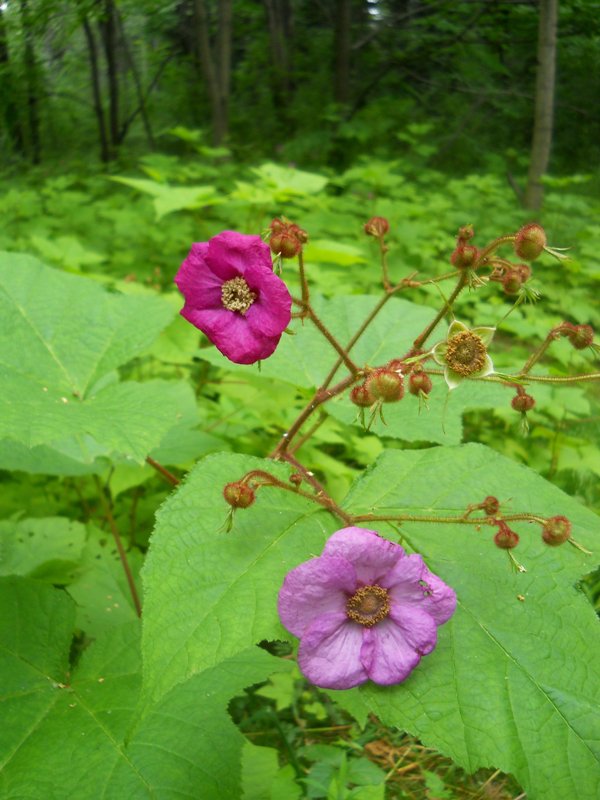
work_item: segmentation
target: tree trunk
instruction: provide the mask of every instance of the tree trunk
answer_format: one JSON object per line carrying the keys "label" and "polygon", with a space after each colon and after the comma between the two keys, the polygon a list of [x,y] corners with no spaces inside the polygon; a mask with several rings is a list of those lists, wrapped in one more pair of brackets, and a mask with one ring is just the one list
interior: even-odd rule
{"label": "tree trunk", "polygon": [[351,38],[351,0],[336,0],[336,17],[334,50],[335,54],[334,83],[334,100],[341,105],[348,105],[350,98],[350,60]]}
{"label": "tree trunk", "polygon": [[99,137],[101,158],[102,162],[107,163],[111,157],[111,152],[108,141],[104,111],[102,105],[98,64],[97,50],[92,28],[87,18],[83,16],[83,25],[89,52],[94,107],[97,121]]}
{"label": "tree trunk", "polygon": [[103,17],[99,23],[104,49],[107,68],[107,78],[109,94],[109,128],[112,151],[116,151],[121,141],[119,121],[119,85],[117,51],[117,29],[116,12],[114,0],[105,0],[104,4]]}
{"label": "tree trunk", "polygon": [[272,75],[272,95],[275,108],[285,117],[285,111],[291,102],[292,84],[292,69],[291,62],[292,42],[292,27],[291,8],[289,0],[264,0],[267,16],[271,54],[273,64]]}
{"label": "tree trunk", "polygon": [[18,105],[15,98],[15,80],[12,73],[4,13],[0,5],[0,83],[4,88],[0,109],[6,124],[6,129],[14,147],[15,152],[21,155],[25,155],[24,139]]}
{"label": "tree trunk", "polygon": [[32,160],[35,165],[41,162],[40,126],[38,91],[38,74],[34,43],[34,37],[29,9],[28,0],[20,0],[20,12],[24,43],[24,72],[26,81],[29,136]]}
{"label": "tree trunk", "polygon": [[540,210],[543,198],[543,187],[541,179],[548,166],[552,143],[557,30],[558,0],[540,0],[540,11],[538,35],[538,66],[536,80],[535,113],[531,156],[524,205],[535,212]]}
{"label": "tree trunk", "polygon": [[194,17],[198,55],[210,102],[212,123],[212,139],[214,145],[220,145],[228,131],[228,112],[231,56],[232,17],[232,0],[220,0],[219,5],[218,33],[216,41],[216,54],[211,46],[208,16],[204,0],[194,0]]}
{"label": "tree trunk", "polygon": [[[120,37],[123,50],[133,77],[138,103],[138,109],[141,116],[145,132],[149,147],[153,150],[155,145],[154,138],[146,106],[146,99],[143,89],[141,80],[134,57],[128,42],[122,17],[117,10],[116,18],[119,28]],[[121,127],[120,136],[120,141],[124,140],[128,127],[126,120]]]}

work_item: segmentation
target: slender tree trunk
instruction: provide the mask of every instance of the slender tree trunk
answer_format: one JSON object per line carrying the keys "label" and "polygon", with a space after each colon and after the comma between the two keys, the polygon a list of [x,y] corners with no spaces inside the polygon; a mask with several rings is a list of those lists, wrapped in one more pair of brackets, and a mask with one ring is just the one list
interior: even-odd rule
{"label": "slender tree trunk", "polygon": [[0,105],[1,112],[6,124],[6,129],[16,152],[20,155],[25,155],[24,139],[18,105],[15,99],[15,80],[12,73],[4,13],[0,6],[0,83],[3,87],[2,101]]}
{"label": "slender tree trunk", "polygon": [[90,62],[91,75],[94,106],[98,128],[100,147],[101,160],[105,163],[109,161],[111,156],[107,134],[105,117],[102,102],[100,86],[100,80],[98,64],[97,48],[92,28],[87,17],[83,17],[83,26],[87,43]]}
{"label": "slender tree trunk", "polygon": [[228,131],[228,112],[231,56],[232,16],[232,0],[220,0],[219,7],[218,31],[215,52],[211,46],[208,16],[204,0],[194,0],[194,16],[198,54],[202,73],[205,81],[211,108],[213,144],[220,145]]}
{"label": "slender tree trunk", "polygon": [[558,0],[540,0],[540,11],[538,35],[538,66],[536,80],[535,113],[531,155],[527,186],[525,194],[525,206],[537,212],[541,208],[543,197],[543,187],[541,179],[548,166],[552,144],[557,30]]}
{"label": "slender tree trunk", "polygon": [[116,13],[114,0],[105,0],[102,19],[99,23],[104,49],[107,68],[107,76],[109,96],[109,128],[112,150],[116,151],[121,141],[119,122],[119,84],[117,50],[117,36]]}
{"label": "slender tree trunk", "polygon": [[27,103],[29,136],[31,148],[31,155],[34,165],[41,162],[40,124],[38,92],[38,74],[34,43],[34,36],[30,14],[28,0],[20,0],[20,10],[21,22],[24,40],[24,68],[27,90]]}
{"label": "slender tree trunk", "polygon": [[337,103],[344,105],[348,104],[350,99],[350,60],[351,38],[351,16],[352,0],[336,0],[336,18],[334,51],[335,55],[334,82],[334,98]]}
{"label": "slender tree trunk", "polygon": [[[138,102],[138,106],[149,146],[153,149],[155,145],[154,138],[149,118],[147,113],[146,100],[137,66],[127,39],[125,28],[122,18],[117,10],[117,21],[119,28],[120,38],[124,53],[129,65],[134,82]],[[121,127],[120,136],[120,140],[123,141],[128,127],[125,121]]]}
{"label": "slender tree trunk", "polygon": [[271,56],[273,67],[271,71],[273,104],[279,116],[285,122],[288,117],[287,110],[291,104],[293,88],[292,71],[292,14],[289,0],[264,0],[267,16]]}

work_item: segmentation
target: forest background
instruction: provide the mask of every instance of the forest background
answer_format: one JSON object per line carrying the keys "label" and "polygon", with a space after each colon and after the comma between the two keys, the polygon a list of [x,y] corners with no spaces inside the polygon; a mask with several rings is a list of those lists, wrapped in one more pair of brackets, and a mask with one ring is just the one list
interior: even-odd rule
{"label": "forest background", "polygon": [[[0,249],[32,255],[51,266],[131,296],[161,295],[175,312],[181,302],[172,290],[172,278],[193,241],[204,241],[225,228],[258,234],[283,213],[309,231],[308,259],[315,290],[324,297],[375,291],[379,278],[375,251],[362,226],[374,213],[390,219],[391,268],[396,275],[442,273],[447,267],[457,227],[471,222],[483,241],[538,218],[553,244],[571,247],[569,262],[543,266],[542,303],[515,311],[505,322],[512,342],[498,340],[510,362],[562,319],[598,326],[600,109],[600,6],[590,0],[463,0],[281,0],[245,1],[5,0],[0,5]],[[113,612],[114,624],[135,620],[136,610],[115,552],[105,553],[106,533],[121,531],[137,581],[158,508],[171,489],[150,465],[125,463],[113,441],[103,449],[88,442],[85,457],[68,443],[30,447],[6,430],[0,443],[0,524],[11,542],[26,531],[40,546],[34,559],[18,567],[8,558],[0,574],[18,573],[68,588],[81,609],[74,649],[77,654],[107,626],[103,597],[110,591],[121,605]],[[431,798],[524,796],[513,779],[491,770],[472,777],[407,735],[366,716],[362,725],[295,674],[282,673],[235,697],[229,713],[253,743],[277,748],[278,756],[255,769],[256,753],[244,756],[243,797],[258,799],[267,774],[287,798],[302,785],[305,797]],[[194,386],[193,402],[174,391],[172,400],[184,416],[167,435],[158,422],[150,454],[180,477],[203,455],[227,450],[261,457],[298,411],[305,397],[281,380],[265,398],[260,376],[230,371],[211,356],[196,332],[177,319],[162,338],[121,369],[124,376],[145,382],[178,381]],[[482,442],[515,461],[526,464],[593,510],[599,510],[600,430],[597,390],[589,386],[540,392],[524,438],[510,408],[476,399],[464,406],[462,440]],[[303,456],[336,499],[343,498],[356,476],[386,448],[420,448],[424,443],[358,432],[344,416],[324,415]],[[484,312],[500,319],[512,302],[499,294],[483,302],[475,293],[464,300],[460,318],[479,323]],[[560,343],[549,358],[556,375],[577,365],[579,356]],[[592,574],[583,586],[591,602],[598,604],[599,580]],[[418,290],[418,303],[439,305],[437,292]],[[161,401],[149,394],[150,417]],[[74,541],[78,556],[65,554]]]}

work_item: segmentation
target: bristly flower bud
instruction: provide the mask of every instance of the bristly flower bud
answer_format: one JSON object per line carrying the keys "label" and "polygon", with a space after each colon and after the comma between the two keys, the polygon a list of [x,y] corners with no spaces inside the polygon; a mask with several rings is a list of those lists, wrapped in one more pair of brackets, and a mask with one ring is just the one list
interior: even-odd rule
{"label": "bristly flower bud", "polygon": [[522,392],[513,397],[511,403],[513,409],[520,412],[524,413],[530,411],[535,405],[536,399],[524,392]]}
{"label": "bristly flower bud", "polygon": [[364,226],[365,233],[376,238],[381,239],[389,232],[389,223],[387,219],[383,217],[375,216],[370,219]]}
{"label": "bristly flower bud", "polygon": [[492,496],[488,496],[481,502],[480,506],[483,510],[487,516],[494,516],[498,513],[500,506],[500,502],[496,497]]}
{"label": "bristly flower bud", "polygon": [[523,283],[529,280],[532,274],[532,269],[530,265],[523,263],[514,265],[514,269],[519,275]]}
{"label": "bristly flower bud", "polygon": [[460,244],[468,241],[474,237],[474,228],[472,224],[468,224],[459,228],[457,238]]}
{"label": "bristly flower bud", "polygon": [[353,388],[350,393],[350,399],[352,403],[362,408],[370,407],[377,399],[372,395],[367,386],[364,384],[362,385],[358,385]]}
{"label": "bristly flower bud", "polygon": [[408,381],[408,388],[410,393],[418,397],[421,393],[427,395],[431,392],[432,386],[432,382],[430,377],[426,373],[421,370],[419,371],[413,370],[410,375]]}
{"label": "bristly flower bud", "polygon": [[504,521],[500,520],[498,523],[498,530],[494,537],[494,541],[497,547],[504,549],[511,549],[517,546],[519,542],[519,535],[507,525]]}
{"label": "bristly flower bud", "polygon": [[542,538],[545,543],[551,546],[558,546],[567,541],[570,537],[572,529],[572,524],[566,517],[559,515],[547,519],[543,527],[542,534]]}
{"label": "bristly flower bud", "polygon": [[471,245],[464,245],[461,243],[456,248],[451,255],[450,260],[451,264],[458,269],[467,269],[473,267],[478,255],[478,249]]}
{"label": "bristly flower bud", "polygon": [[573,326],[571,330],[566,333],[573,347],[579,350],[582,350],[591,345],[594,339],[594,330],[591,325],[583,324]]}
{"label": "bristly flower bud", "polygon": [[383,402],[398,402],[403,396],[404,392],[403,379],[401,375],[397,372],[386,369],[379,369],[372,372],[367,379],[365,385],[372,396]]}
{"label": "bristly flower bud", "polygon": [[255,493],[253,489],[245,483],[241,482],[227,483],[223,489],[223,496],[227,503],[234,509],[240,508],[245,509],[254,503],[255,499]]}
{"label": "bristly flower bud", "polygon": [[506,272],[502,279],[502,284],[505,294],[512,296],[518,294],[523,282],[519,271],[515,269],[511,269]]}
{"label": "bristly flower bud", "polygon": [[283,217],[274,219],[269,226],[271,232],[269,240],[269,245],[273,254],[279,255],[283,258],[292,258],[300,253],[302,249],[302,245],[308,241],[308,234],[297,225]]}
{"label": "bristly flower bud", "polygon": [[530,223],[523,226],[518,232],[514,241],[514,250],[518,257],[528,261],[533,261],[539,257],[547,243],[546,235],[544,230],[538,223]]}

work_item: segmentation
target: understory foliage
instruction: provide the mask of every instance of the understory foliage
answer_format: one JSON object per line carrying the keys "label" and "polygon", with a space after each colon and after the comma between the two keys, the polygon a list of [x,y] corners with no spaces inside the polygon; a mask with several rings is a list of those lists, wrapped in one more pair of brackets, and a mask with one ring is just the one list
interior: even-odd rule
{"label": "understory foliage", "polygon": [[[403,162],[361,158],[342,173],[306,172],[268,162],[247,169],[206,151],[191,158],[148,154],[137,169],[109,177],[81,169],[2,185],[0,248],[0,606],[0,677],[3,717],[0,733],[0,792],[3,797],[87,798],[400,798],[515,797],[523,790],[533,800],[597,797],[600,786],[597,749],[600,652],[596,614],[600,452],[598,414],[598,241],[597,204],[578,177],[548,187],[542,223],[549,247],[570,247],[568,260],[515,248],[512,238],[529,221],[503,180],[494,175],[453,178]],[[316,689],[296,667],[297,641],[280,622],[276,601],[287,573],[319,554],[334,532],[350,525],[374,530],[423,560],[457,595],[457,609],[437,633],[437,645],[404,681],[387,687],[368,681],[348,690]],[[184,305],[172,282],[191,245],[232,229],[248,235],[279,236],[274,263],[294,302],[289,326],[259,365],[231,362],[178,313]],[[280,258],[283,214],[309,234],[292,258]],[[477,345],[475,368],[457,369],[456,348],[467,340]]]}

